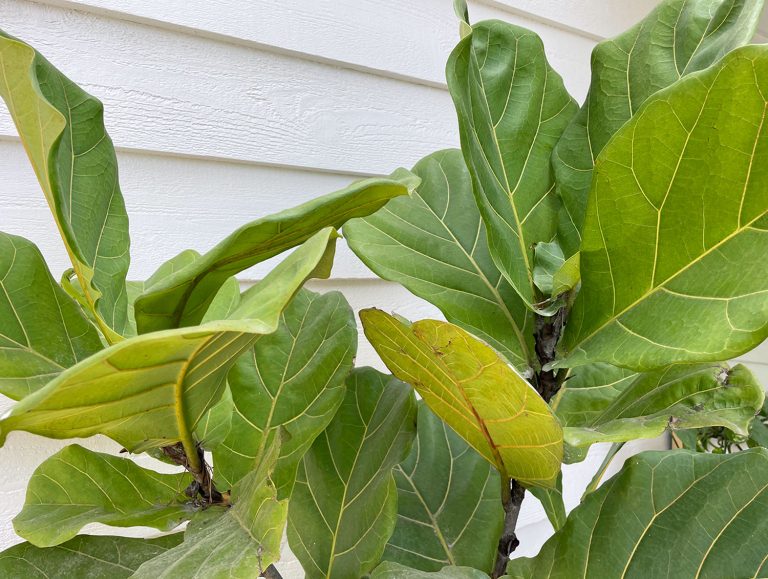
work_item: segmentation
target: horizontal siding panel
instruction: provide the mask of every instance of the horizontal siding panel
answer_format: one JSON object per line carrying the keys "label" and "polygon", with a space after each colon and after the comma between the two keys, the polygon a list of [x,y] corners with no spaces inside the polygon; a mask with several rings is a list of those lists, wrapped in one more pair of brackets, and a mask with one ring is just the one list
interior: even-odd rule
{"label": "horizontal siding panel", "polygon": [[[138,280],[145,279],[165,260],[187,248],[205,251],[242,224],[257,218],[307,201],[321,194],[336,190],[357,179],[353,176],[181,158],[154,156],[134,152],[118,151],[120,180],[130,218],[132,263],[128,277]],[[0,170],[3,186],[0,196],[0,230],[29,238],[38,245],[57,276],[70,266],[49,210],[19,141],[0,141]],[[339,240],[333,275],[343,278],[370,278],[374,275],[348,250],[344,241]],[[280,258],[274,258],[245,272],[241,279],[260,279]]]}
{"label": "horizontal siding panel", "polygon": [[[158,25],[302,55],[311,58],[441,86],[445,83],[444,70],[446,58],[458,40],[458,27],[451,0],[393,0],[387,3],[376,0],[319,0],[315,2],[285,2],[281,0],[260,0],[257,9],[247,9],[237,0],[165,0],[161,3],[142,0],[44,0],[49,4],[76,8],[119,18]],[[568,86],[578,98],[583,97],[585,87],[583,78],[594,39],[583,32],[551,19],[547,21],[511,4],[479,2],[469,4],[472,21],[493,18],[502,19],[532,29],[541,36],[557,69],[563,72]],[[565,23],[573,20],[567,10],[559,14]]]}

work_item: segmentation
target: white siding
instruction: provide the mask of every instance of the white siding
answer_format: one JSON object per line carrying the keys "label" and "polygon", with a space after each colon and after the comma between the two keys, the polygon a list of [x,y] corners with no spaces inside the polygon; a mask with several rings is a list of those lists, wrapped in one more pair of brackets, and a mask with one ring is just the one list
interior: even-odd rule
{"label": "white siding", "polygon": [[[131,218],[133,279],[145,279],[164,259],[188,247],[205,250],[240,224],[340,187],[359,176],[385,174],[400,165],[409,166],[428,152],[458,144],[456,121],[444,79],[445,60],[456,41],[458,28],[450,0],[261,0],[252,3],[233,0],[50,0],[44,1],[0,0],[0,27],[34,45],[70,77],[105,102],[107,126],[118,149],[122,186]],[[470,3],[471,19],[501,18],[532,29],[542,36],[550,59],[575,97],[582,99],[587,89],[589,54],[596,41],[624,30],[655,5],[655,0],[480,0]],[[56,275],[68,266],[56,231],[6,111],[0,106],[0,230],[23,235],[39,244]],[[414,319],[437,316],[436,310],[395,285],[378,280],[343,246],[335,267],[335,281],[312,284],[316,289],[342,289],[356,309],[373,304]],[[0,548],[16,542],[10,520],[21,507],[27,478],[37,465],[62,444],[13,432],[0,454]],[[521,554],[534,554],[550,530],[540,507],[530,498],[521,517]],[[598,448],[584,465],[566,469],[568,503],[574,505],[602,455]],[[768,382],[768,346],[744,357]],[[380,366],[370,347],[361,342],[358,363]],[[261,277],[270,264],[264,264],[243,275],[244,282]],[[280,567],[290,576],[301,576],[295,563]],[[108,440],[97,440],[97,448],[115,448]],[[768,22],[759,37],[768,35]]]}

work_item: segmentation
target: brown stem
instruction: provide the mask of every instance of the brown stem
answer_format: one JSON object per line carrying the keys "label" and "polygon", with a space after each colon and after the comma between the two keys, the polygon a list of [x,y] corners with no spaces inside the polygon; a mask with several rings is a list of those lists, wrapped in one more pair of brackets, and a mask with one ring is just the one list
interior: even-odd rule
{"label": "brown stem", "polygon": [[505,513],[504,525],[502,534],[498,544],[498,550],[493,572],[491,576],[494,579],[498,578],[505,574],[511,553],[516,549],[519,544],[515,531],[521,507],[525,494],[525,488],[514,479],[508,480],[502,485],[502,500]]}
{"label": "brown stem", "polygon": [[[174,445],[168,446],[162,448],[164,454],[176,464],[184,467],[194,477],[194,482],[186,491],[188,495],[192,498],[198,495],[203,499],[205,505],[226,503],[226,497],[219,492],[214,485],[212,480],[211,471],[204,458],[204,453],[202,448],[197,447],[197,461],[190,461],[181,442]],[[200,464],[201,468],[195,468],[194,464]]]}

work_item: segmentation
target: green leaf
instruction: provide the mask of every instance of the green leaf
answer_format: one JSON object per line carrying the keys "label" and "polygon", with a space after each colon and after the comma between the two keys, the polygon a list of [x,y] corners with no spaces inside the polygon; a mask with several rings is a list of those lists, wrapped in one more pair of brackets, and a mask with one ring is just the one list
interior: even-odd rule
{"label": "green leaf", "polygon": [[562,482],[562,471],[558,476],[555,488],[532,487],[528,489],[540,502],[552,526],[555,531],[559,530],[565,523],[567,517],[563,495]]}
{"label": "green leaf", "polygon": [[415,434],[416,406],[411,387],[368,367],[352,371],[347,380],[347,392],[337,414],[326,429],[315,441],[301,463],[289,508],[288,537],[291,548],[303,566],[307,579],[359,577],[370,571],[378,562],[395,525],[397,506],[397,493],[391,469],[406,457]]}
{"label": "green leaf", "polygon": [[14,518],[14,527],[18,535],[39,547],[50,547],[72,539],[85,524],[96,522],[119,527],[149,526],[165,532],[171,530],[190,517],[196,510],[183,490],[194,480],[188,473],[162,474],[140,467],[130,459],[94,452],[77,445],[69,445],[45,461],[34,471],[27,488],[26,500],[22,511]]}
{"label": "green leaf", "polygon": [[277,500],[275,488],[270,478],[270,471],[279,453],[279,441],[276,441],[265,454],[263,463],[242,479],[232,491],[230,508],[212,507],[198,514],[190,523],[184,535],[184,543],[143,564],[132,577],[136,579],[206,579],[224,577],[235,579],[251,579],[259,575],[271,564],[278,560],[280,555],[280,545],[287,515],[288,500]]}
{"label": "green leaf", "polygon": [[552,296],[558,296],[576,287],[580,282],[580,254],[577,252],[567,259],[554,274],[552,284]]}
{"label": "green leaf", "polygon": [[563,430],[566,443],[580,448],[598,442],[624,442],[635,439],[657,437],[668,428],[672,430],[713,426],[722,426],[746,437],[754,414],[762,407],[765,395],[762,387],[745,365],[738,365],[731,369],[723,365],[673,366],[660,371],[638,375],[608,407],[589,421],[576,427],[568,426]]}
{"label": "green leaf", "polygon": [[195,433],[195,438],[205,450],[211,451],[217,448],[228,436],[232,426],[233,414],[235,410],[234,403],[229,385],[226,386],[219,401],[210,408],[198,424]]}
{"label": "green leaf", "polygon": [[768,124],[763,124],[768,106],[768,46],[749,46],[733,51],[712,68],[686,77],[650,99],[603,150],[595,168],[595,179],[585,224],[581,256],[582,286],[561,343],[567,358],[560,365],[575,366],[597,360],[638,370],[649,370],[675,363],[707,362],[733,358],[753,348],[768,336],[768,219]]}
{"label": "green leaf", "polygon": [[552,165],[555,172],[558,193],[563,202],[558,233],[567,257],[579,250],[594,161],[610,139],[638,110],[643,103],[656,92],[677,82],[682,76],[709,67],[732,49],[750,42],[755,32],[764,4],[763,0],[663,0],[645,19],[618,37],[600,42],[592,52],[592,82],[585,102],[564,133],[553,152]]}
{"label": "green leaf", "polygon": [[280,455],[272,477],[281,497],[290,495],[299,463],[304,453],[332,419],[344,395],[344,379],[352,367],[357,347],[357,331],[353,312],[341,293],[331,292],[321,295],[302,289],[284,311],[277,331],[270,335],[259,338],[250,352],[239,359],[229,374],[229,382],[235,405],[229,435],[214,453],[215,479],[229,488],[258,464],[271,439],[281,430],[287,434],[281,445]]}
{"label": "green leaf", "polygon": [[371,579],[451,579],[488,579],[489,576],[485,573],[467,566],[446,566],[434,572],[427,572],[414,569],[392,562],[383,562],[375,569],[371,575]]}
{"label": "green leaf", "polygon": [[391,198],[410,193],[418,184],[418,179],[408,171],[400,169],[387,178],[374,178],[359,181],[339,191],[322,196],[299,206],[257,220],[242,226],[197,260],[149,288],[136,302],[136,313],[139,332],[142,333],[198,324],[202,319],[214,296],[225,281],[237,273],[300,244],[320,229],[328,226],[341,227],[348,219],[365,216],[379,209]]}
{"label": "green leaf", "polygon": [[350,221],[344,226],[344,234],[351,249],[380,277],[400,283],[416,295],[436,305],[451,322],[472,332],[500,352],[513,364],[522,369],[532,365],[534,358],[532,340],[532,321],[524,304],[496,267],[489,253],[484,226],[472,193],[471,178],[459,151],[451,149],[429,155],[417,163],[413,171],[422,181],[411,197],[399,197],[371,216]]}
{"label": "green leaf", "polygon": [[533,243],[552,241],[555,234],[558,202],[550,169],[550,157],[552,149],[577,109],[577,105],[564,88],[561,77],[549,66],[540,37],[527,30],[496,20],[473,24],[471,33],[458,44],[449,58],[446,71],[448,84],[458,115],[462,149],[473,180],[475,197],[487,229],[490,252],[497,266],[529,306],[539,302],[533,280]]}
{"label": "green leaf", "polygon": [[646,452],[629,459],[619,473],[590,495],[571,513],[565,526],[549,540],[534,559],[514,559],[507,570],[511,578],[523,579],[593,577],[608,579],[704,577],[763,577],[768,571],[768,543],[764,538],[768,532],[768,450],[754,449],[728,455],[716,455],[684,451]]}
{"label": "green leaf", "polygon": [[540,291],[546,296],[553,296],[553,280],[555,275],[563,266],[565,261],[562,250],[557,242],[537,243],[534,248],[534,258],[533,281]]}
{"label": "green leaf", "polygon": [[196,456],[192,433],[200,420],[222,395],[227,372],[238,356],[248,348],[259,335],[276,331],[282,311],[307,277],[317,274],[318,263],[323,266],[322,275],[335,243],[336,232],[329,228],[315,235],[281,263],[261,282],[246,292],[241,303],[228,319],[196,327],[158,332],[125,340],[90,357],[62,374],[42,389],[25,398],[0,420],[0,436],[4,439],[11,430],[23,430],[53,438],[70,438],[106,434],[133,453],[182,441],[188,456]]}
{"label": "green leaf", "polygon": [[129,245],[128,220],[118,182],[117,162],[112,142],[104,127],[102,104],[73,83],[30,46],[0,31],[0,70],[3,80],[0,84],[0,95],[5,100],[57,224],[73,266],[83,287],[89,307],[97,316],[105,335],[121,334],[127,319],[127,301],[125,279],[129,264]]}
{"label": "green leaf", "polygon": [[602,363],[595,363],[570,369],[566,379],[560,389],[550,402],[551,407],[563,426],[581,426],[592,423],[604,410],[610,406],[638,375],[636,372]]}
{"label": "green leaf", "polygon": [[388,368],[400,379],[412,384],[432,410],[507,478],[513,478],[525,485],[553,487],[560,469],[563,451],[562,429],[547,405],[530,384],[488,347],[461,329],[448,323],[434,320],[423,320],[409,325],[379,310],[370,309],[359,312],[366,335]]}
{"label": "green leaf", "polygon": [[445,565],[462,565],[491,571],[495,559],[504,516],[501,501],[501,482],[497,471],[423,403],[419,405],[416,441],[407,459],[394,469],[398,493],[398,517],[395,529],[384,551],[383,559],[425,571],[438,571]]}
{"label": "green leaf", "polygon": [[55,579],[96,578],[127,579],[144,562],[161,555],[181,542],[183,533],[177,533],[153,539],[144,539],[108,536],[97,536],[81,535],[59,546],[48,548],[40,548],[27,543],[18,544],[0,553],[0,576],[9,579]]}
{"label": "green leaf", "polygon": [[0,232],[0,394],[18,400],[39,389],[63,371],[103,348],[97,331],[84,317],[79,307],[58,285],[50,273],[37,247],[26,239]]}

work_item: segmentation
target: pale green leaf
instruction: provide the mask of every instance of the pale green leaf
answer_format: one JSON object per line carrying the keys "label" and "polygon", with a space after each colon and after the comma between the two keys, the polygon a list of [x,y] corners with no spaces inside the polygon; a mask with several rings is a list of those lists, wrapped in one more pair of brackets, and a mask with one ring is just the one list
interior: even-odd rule
{"label": "pale green leaf", "polygon": [[657,437],[666,430],[722,426],[746,437],[753,417],[762,406],[764,399],[763,388],[748,369],[740,364],[731,369],[723,365],[673,366],[663,370],[637,375],[610,405],[588,421],[577,426],[568,426],[563,430],[566,443],[576,447],[584,447],[599,442],[624,442],[635,439]]}
{"label": "pale green leaf", "polygon": [[768,213],[768,123],[764,123],[768,102],[768,46],[749,46],[735,50],[710,69],[686,77],[652,97],[603,150],[597,162],[581,252],[582,285],[561,344],[567,359],[561,365],[574,366],[597,360],[638,370],[649,370],[675,363],[707,362],[733,358],[755,347],[768,336]]}
{"label": "pale green leaf", "polygon": [[541,39],[532,32],[494,19],[473,25],[471,33],[459,43],[450,56],[446,70],[448,84],[458,115],[462,149],[473,180],[474,193],[487,229],[490,252],[497,266],[531,308],[539,299],[532,277],[533,261],[532,247],[535,243],[551,241],[555,234],[559,202],[555,194],[550,167],[551,151],[578,107],[564,87],[560,76],[549,66]]}
{"label": "pale green leaf", "polygon": [[118,181],[117,161],[112,143],[104,127],[102,104],[73,83],[30,46],[0,31],[0,96],[5,100],[62,236],[74,268],[82,284],[89,307],[98,317],[102,331],[108,335],[123,333],[127,318],[127,300],[125,279],[129,264],[128,219]]}
{"label": "pale green leaf", "polygon": [[488,575],[476,569],[466,566],[446,566],[433,572],[420,571],[394,562],[383,562],[375,569],[371,575],[371,579],[488,579]]}
{"label": "pale green leaf", "polygon": [[279,443],[277,439],[265,453],[263,462],[236,485],[231,494],[231,506],[227,509],[212,507],[198,514],[190,523],[184,535],[184,542],[176,547],[142,565],[132,577],[136,579],[209,579],[215,578],[252,579],[258,576],[280,557],[280,546],[287,516],[288,500],[277,500],[276,490],[270,478],[270,471],[279,452]]}
{"label": "pale green leaf", "polygon": [[143,562],[161,555],[181,542],[183,533],[177,533],[153,539],[145,539],[109,536],[97,536],[81,535],[59,546],[47,548],[40,548],[27,543],[18,544],[0,553],[0,575],[6,579],[128,579]]}
{"label": "pale green leaf", "polygon": [[302,289],[283,313],[277,332],[259,338],[252,349],[237,361],[228,378],[234,401],[234,414],[229,435],[214,453],[215,477],[218,483],[231,487],[260,462],[270,440],[281,430],[286,434],[281,445],[280,455],[272,477],[281,497],[290,495],[298,465],[304,453],[332,419],[344,395],[344,379],[352,367],[357,345],[357,331],[353,312],[340,292],[331,292],[321,295]]}
{"label": "pale green leaf", "polygon": [[552,284],[552,295],[557,296],[566,292],[576,287],[580,281],[580,254],[577,252],[567,259],[554,274]]}
{"label": "pale green leaf", "polygon": [[555,531],[559,530],[565,524],[566,516],[566,512],[563,494],[562,481],[562,471],[558,476],[555,488],[531,487],[529,490],[541,504],[552,526]]}
{"label": "pale green leaf", "polygon": [[543,242],[535,245],[534,250],[534,258],[533,281],[540,291],[546,296],[553,296],[553,279],[556,274],[563,266],[565,261],[562,250],[557,242]]}
{"label": "pale green leaf", "polygon": [[496,470],[426,406],[423,402],[418,409],[417,436],[410,454],[394,471],[398,493],[398,517],[395,529],[384,551],[383,559],[425,571],[438,571],[445,565],[461,565],[491,571],[495,559],[504,516],[501,500],[501,480]]}
{"label": "pale green leaf", "polygon": [[282,262],[261,282],[246,292],[241,303],[228,319],[194,327],[152,333],[125,340],[86,359],[19,403],[0,420],[0,435],[4,439],[11,430],[23,430],[52,438],[85,437],[104,433],[134,453],[182,441],[189,456],[194,455],[192,433],[200,420],[222,395],[227,372],[239,355],[247,349],[259,335],[276,331],[282,311],[306,279],[332,255],[336,233],[329,228],[316,234]]}
{"label": "pale green leaf", "polygon": [[516,579],[581,578],[619,579],[686,578],[765,577],[768,569],[768,450],[754,449],[728,455],[716,455],[686,451],[646,452],[629,459],[621,472],[586,497],[585,501],[570,513],[566,525],[547,542],[535,559],[513,559],[508,569],[509,576]]}
{"label": "pale green leaf", "polygon": [[418,178],[401,168],[387,178],[373,178],[359,181],[339,191],[322,196],[299,206],[256,220],[241,227],[195,261],[149,288],[136,302],[136,316],[140,333],[198,324],[202,319],[216,293],[225,281],[239,272],[302,243],[320,229],[328,226],[339,227],[351,218],[365,216],[377,210],[392,198],[410,193],[418,183]]}
{"label": "pale green leaf", "polygon": [[559,237],[567,256],[578,252],[595,159],[615,132],[637,112],[640,107],[651,95],[679,80],[682,76],[708,67],[734,48],[750,42],[754,34],[764,4],[763,0],[664,0],[642,21],[618,37],[600,42],[592,52],[592,80],[586,101],[563,134],[553,153],[552,163],[557,182],[557,191],[563,202],[560,218]]}
{"label": "pale green leaf", "polygon": [[58,285],[50,273],[37,247],[26,239],[0,232],[0,394],[18,400],[39,389],[66,369],[103,348],[97,331],[85,318],[78,305]]}
{"label": "pale green leaf", "polygon": [[432,410],[471,445],[505,477],[513,478],[525,485],[553,487],[560,469],[563,452],[562,428],[548,406],[531,385],[490,348],[459,328],[447,322],[424,320],[409,325],[379,310],[369,309],[360,313],[366,335],[386,365],[398,378],[412,384]]}
{"label": "pale green leaf", "polygon": [[412,389],[398,380],[369,368],[362,368],[352,372],[347,379],[347,390],[340,408],[328,427],[315,441],[300,465],[289,509],[288,537],[291,548],[303,566],[307,578],[343,579],[362,576],[376,565],[394,528],[397,509],[397,491],[391,469],[406,457],[415,434],[416,406]]}
{"label": "pale green leaf", "polygon": [[485,229],[472,193],[472,182],[460,152],[452,149],[431,154],[415,164],[413,171],[422,181],[411,197],[399,197],[371,216],[351,221],[344,226],[344,234],[351,249],[380,277],[400,283],[416,295],[436,305],[451,322],[468,330],[488,343],[519,368],[523,369],[533,364],[532,321],[527,309],[517,294],[495,266],[488,250]]}
{"label": "pale green leaf", "polygon": [[196,509],[184,492],[193,479],[188,473],[160,474],[141,467],[129,459],[91,451],[77,445],[70,445],[47,459],[35,470],[28,484],[24,508],[14,519],[14,528],[19,536],[40,547],[50,547],[72,539],[85,524],[96,522],[118,527],[147,526],[168,532],[192,516]]}
{"label": "pale green leaf", "polygon": [[195,438],[205,450],[211,451],[215,449],[226,439],[231,429],[235,408],[230,386],[226,385],[219,401],[208,410],[198,424],[195,430]]}

